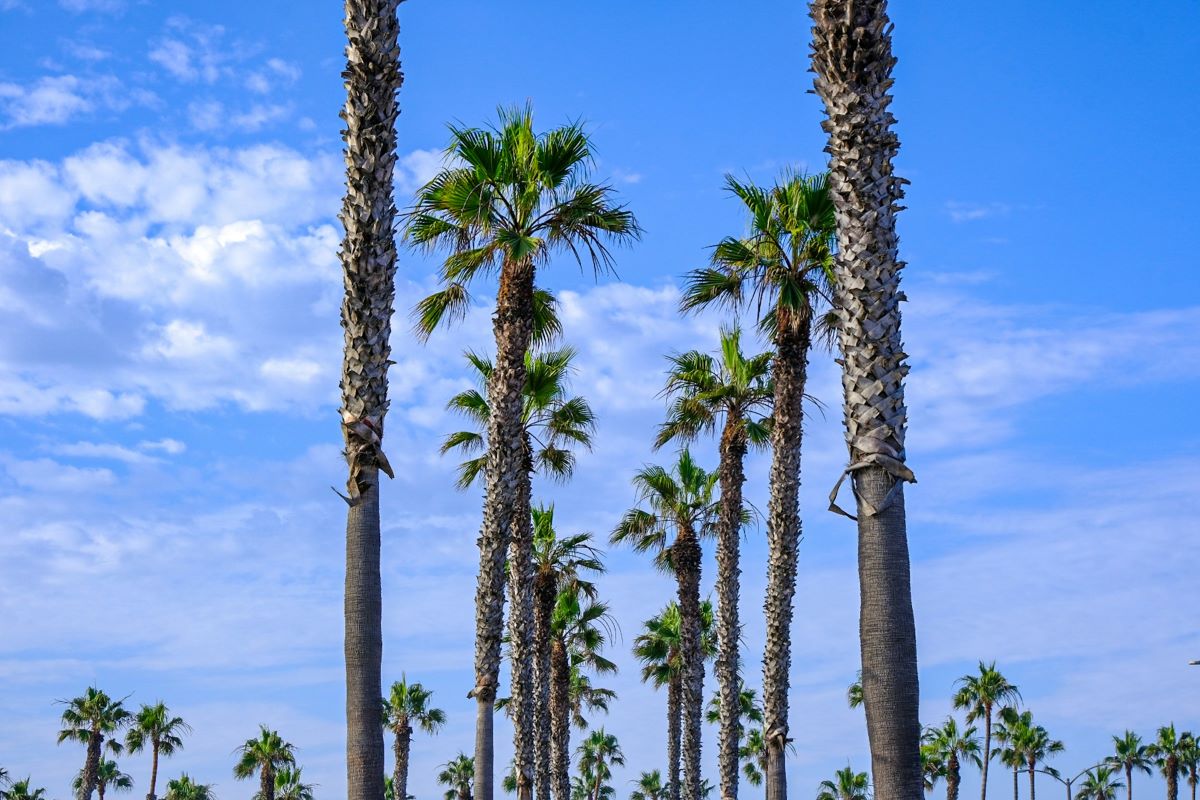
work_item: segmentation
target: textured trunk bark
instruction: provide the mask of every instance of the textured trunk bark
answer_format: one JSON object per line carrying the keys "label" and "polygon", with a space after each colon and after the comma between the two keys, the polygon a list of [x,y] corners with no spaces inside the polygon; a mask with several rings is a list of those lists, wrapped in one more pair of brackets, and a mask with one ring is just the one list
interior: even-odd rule
{"label": "textured trunk bark", "polygon": [[[989,705],[985,707],[985,732],[984,755],[981,770],[981,800],[986,800],[988,773],[991,754],[992,724],[992,707]],[[1014,771],[1014,793],[1016,790],[1016,776]]]}
{"label": "textured trunk bark", "polygon": [[152,746],[152,767],[149,791],[145,800],[156,800],[156,784],[159,761],[160,745],[156,739]]}
{"label": "textured trunk bark", "polygon": [[1036,762],[1032,759],[1030,759],[1028,767],[1028,774],[1030,790],[1030,800],[1036,800],[1036,789],[1035,782],[1036,772],[1035,774]]}
{"label": "textured trunk bark", "polygon": [[[378,472],[391,470],[381,448],[387,393],[395,265],[393,178],[396,150],[397,93],[403,81],[399,63],[397,0],[345,0],[346,64],[343,77],[348,96],[342,111],[346,185],[340,219],[345,229],[340,255],[345,293],[341,314],[345,345],[341,380],[343,429],[349,473],[350,506],[346,531],[345,653],[347,700],[347,800],[381,800],[384,793],[385,746],[380,717],[382,641]],[[267,800],[273,799],[273,776]]]}
{"label": "textured trunk bark", "polygon": [[103,736],[98,730],[92,730],[89,735],[82,778],[82,783],[79,795],[80,800],[90,800],[97,786],[97,778],[98,766],[101,755],[103,740]]}
{"label": "textured trunk bark", "polygon": [[1167,800],[1178,800],[1178,759],[1174,756],[1169,756],[1166,763]]}
{"label": "textured trunk bark", "polygon": [[518,517],[523,480],[527,476],[522,424],[523,388],[525,380],[524,358],[531,339],[534,267],[530,262],[506,262],[502,268],[493,325],[496,345],[496,359],[488,387],[490,409],[483,523],[480,538],[480,569],[476,597],[476,686],[474,691],[479,707],[477,713],[474,796],[479,800],[493,800],[494,748],[494,723],[490,713],[496,694],[501,654],[505,577],[505,556],[513,534],[514,520]]}
{"label": "textured trunk bark", "polygon": [[394,744],[394,759],[393,788],[394,800],[407,800],[407,777],[409,769],[409,757],[410,753],[412,728],[405,720],[399,731],[395,733]]}
{"label": "textured trunk bark", "polygon": [[668,725],[668,739],[667,746],[668,768],[669,794],[670,800],[681,800],[680,771],[681,730],[682,718],[681,710],[682,696],[682,676],[680,672],[671,676],[668,686],[668,705],[667,709]]}
{"label": "textured trunk bark", "polygon": [[274,771],[267,767],[263,767],[260,776],[260,795],[263,800],[274,800],[275,794],[275,790]]}
{"label": "textured trunk bark", "polygon": [[719,708],[718,760],[722,800],[737,800],[739,784],[739,746],[741,735],[740,711],[739,650],[740,623],[738,610],[740,575],[739,557],[746,440],[743,420],[740,415],[729,414],[726,418],[720,449],[720,480],[721,504],[717,535],[717,633],[719,645],[716,672],[720,695]]}
{"label": "textured trunk bark", "polygon": [[838,246],[835,306],[838,310],[846,435],[857,502],[861,607],[860,626],[864,695],[876,797],[888,800],[920,800],[923,794],[919,747],[917,656],[902,482],[915,479],[904,462],[906,417],[902,381],[908,369],[900,335],[900,268],[895,221],[905,182],[894,175],[891,163],[899,145],[889,107],[893,57],[886,0],[812,0],[814,87],[825,105],[830,163],[829,186],[837,217]]}
{"label": "textured trunk bark", "polygon": [[1013,780],[1014,800],[1019,800],[1019,769],[1014,765],[1013,774]]}
{"label": "textured trunk bark", "polygon": [[550,764],[554,796],[554,800],[571,800],[571,792],[569,771],[570,749],[569,739],[570,735],[569,683],[570,677],[568,655],[563,641],[556,637],[551,644],[550,734],[551,740]]}
{"label": "textured trunk bark", "polygon": [[517,781],[517,800],[532,800],[535,775],[535,706],[533,669],[538,650],[534,648],[534,608],[532,548],[531,495],[532,451],[528,433],[522,433],[522,466],[512,524],[508,564],[511,607],[509,621],[509,635],[511,662],[511,710],[514,729],[514,764]]}
{"label": "textured trunk bark", "polygon": [[682,745],[683,767],[682,792],[683,800],[699,800],[701,781],[700,773],[704,667],[701,634],[700,602],[701,550],[695,531],[681,526],[673,547],[672,558],[677,577],[681,624],[682,688],[681,694],[682,712]]}
{"label": "textured trunk bark", "polygon": [[1127,762],[1125,765],[1125,770],[1127,793],[1127,800],[1132,800],[1133,796],[1132,789],[1132,765]]}
{"label": "textured trunk bark", "polygon": [[106,785],[102,782],[97,782],[97,800],[104,800],[105,795]]}
{"label": "textured trunk bark", "polygon": [[775,338],[776,353],[773,365],[775,388],[771,442],[773,456],[770,471],[767,529],[768,553],[767,587],[764,605],[766,628],[763,664],[764,745],[766,749],[765,795],[767,800],[787,800],[785,755],[789,738],[788,699],[791,658],[791,627],[801,524],[798,505],[803,431],[802,408],[811,327],[809,320],[791,320],[782,308],[777,311],[782,320]]}
{"label": "textured trunk bark", "polygon": [[535,580],[534,589],[534,615],[533,676],[535,700],[534,705],[535,759],[535,789],[537,800],[550,800],[552,793],[552,737],[551,714],[551,632],[550,628],[556,596],[556,587],[553,575],[539,574]]}
{"label": "textured trunk bark", "polygon": [[950,757],[947,761],[947,773],[946,777],[947,785],[947,800],[958,800],[960,777],[960,769],[958,760],[956,754],[952,753]]}

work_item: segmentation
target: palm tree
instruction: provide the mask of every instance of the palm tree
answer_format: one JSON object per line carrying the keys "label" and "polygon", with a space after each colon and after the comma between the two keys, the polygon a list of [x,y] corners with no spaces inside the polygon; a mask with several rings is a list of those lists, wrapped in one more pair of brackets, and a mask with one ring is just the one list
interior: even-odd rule
{"label": "palm tree", "polygon": [[449,787],[444,794],[445,800],[472,800],[472,783],[477,773],[474,764],[474,759],[460,752],[455,759],[445,764],[436,777],[437,783]]}
{"label": "palm tree", "polygon": [[[1025,758],[1030,784],[1030,800],[1035,800],[1036,793],[1035,778],[1038,765],[1051,755],[1063,751],[1064,747],[1062,741],[1051,739],[1044,726],[1038,725],[1026,724],[1022,733],[1017,740],[1018,749]],[[1027,718],[1031,713],[1027,711],[1022,714],[1022,718]]]}
{"label": "palm tree", "polygon": [[718,758],[723,799],[736,800],[738,785],[738,749],[741,733],[738,698],[740,683],[738,675],[740,624],[738,619],[739,577],[739,547],[744,512],[742,490],[745,479],[744,460],[748,444],[764,445],[769,435],[761,415],[768,412],[774,391],[770,378],[771,354],[766,353],[747,358],[740,349],[740,330],[736,328],[721,331],[719,358],[695,350],[671,356],[665,394],[672,399],[666,422],[661,426],[655,443],[656,449],[674,440],[693,441],[701,434],[711,434],[721,423],[719,474],[720,510],[716,528],[717,548],[717,634],[720,645],[715,670],[721,696],[718,744]]}
{"label": "palm tree", "polygon": [[1149,753],[1167,782],[1167,800],[1178,800],[1178,780],[1181,761],[1188,751],[1188,740],[1194,738],[1187,732],[1177,735],[1173,722],[1171,725],[1159,727],[1155,742],[1148,746]]}
{"label": "palm tree", "polygon": [[947,717],[942,727],[929,727],[923,734],[923,741],[929,748],[928,755],[944,764],[944,771],[947,787],[947,800],[957,800],[960,782],[960,769],[963,762],[980,767],[982,763],[980,746],[975,726],[968,726],[960,732],[957,723],[953,717]]}
{"label": "palm tree", "polygon": [[938,780],[947,777],[947,763],[937,744],[923,740],[920,750],[920,754],[923,782],[923,787],[926,793],[931,793],[936,787]]}
{"label": "palm tree", "polygon": [[[681,630],[680,640],[683,773],[683,794],[690,799],[698,796],[700,784],[700,758],[704,675],[701,608],[699,592],[702,553],[701,538],[711,534],[717,522],[718,508],[714,495],[718,474],[707,472],[694,462],[689,451],[684,448],[671,472],[659,466],[646,466],[633,478],[640,499],[648,508],[637,507],[627,512],[611,536],[614,543],[628,543],[640,552],[655,551],[659,565],[670,568],[677,580]],[[673,530],[674,542],[669,543]]]}
{"label": "palm tree", "polygon": [[525,360],[533,335],[535,271],[563,250],[581,260],[585,254],[597,272],[611,266],[608,242],[629,242],[640,233],[632,213],[614,202],[611,187],[588,181],[593,146],[581,125],[572,124],[537,135],[533,129],[531,108],[502,111],[498,127],[490,129],[452,127],[448,155],[453,162],[421,189],[405,224],[405,238],[415,246],[448,251],[441,271],[442,289],[418,305],[418,333],[428,336],[444,319],[463,315],[470,305],[469,285],[482,274],[499,274],[493,331],[496,345],[496,365],[488,386],[488,447],[479,578],[476,601],[476,790],[481,800],[493,800],[493,714],[502,638],[506,550],[514,544],[509,558],[515,601],[511,616],[514,680],[513,699],[520,800],[527,800],[532,791],[533,722],[532,705],[532,542],[526,521],[530,508],[526,445],[521,423]]}
{"label": "palm tree", "polygon": [[[419,683],[408,684],[406,678],[402,676],[402,680],[393,683],[389,696],[383,700],[383,724],[394,734],[394,757],[393,790],[402,798],[407,797],[407,782],[411,741],[414,724],[429,734],[434,734],[445,724],[445,711],[430,706],[431,691],[426,689]],[[291,800],[308,800],[304,798],[295,798]]]}
{"label": "palm tree", "polygon": [[579,750],[581,772],[592,777],[592,790],[590,800],[602,800],[601,786],[611,778],[611,766],[623,766],[625,762],[623,753],[616,737],[601,728],[590,732],[589,736],[581,743]]}
{"label": "palm tree", "polygon": [[0,790],[0,800],[43,800],[45,795],[45,788],[39,788],[35,789],[31,787],[31,780],[28,776],[26,779],[13,782],[4,790]]}
{"label": "palm tree", "polygon": [[846,697],[849,708],[855,709],[863,705],[863,698],[862,675],[861,670],[857,673],[855,680],[848,686],[846,693]]}
{"label": "palm tree", "polygon": [[[115,791],[130,791],[133,786],[133,778],[122,771],[113,759],[102,759],[97,766],[96,777],[96,788],[98,800],[103,800],[108,789],[111,788]],[[78,795],[84,784],[84,777],[82,769],[76,776],[72,783],[72,787]]]}
{"label": "palm tree", "polygon": [[727,188],[745,205],[750,217],[750,233],[744,238],[726,237],[714,247],[711,267],[690,272],[681,304],[686,311],[717,303],[737,309],[751,303],[758,310],[762,327],[772,335],[775,351],[772,367],[774,390],[770,436],[773,458],[770,472],[767,535],[769,550],[763,692],[768,757],[767,798],[782,800],[786,795],[785,753],[788,736],[788,686],[790,659],[790,632],[800,526],[798,503],[803,402],[808,354],[811,347],[817,307],[825,296],[831,275],[831,245],[834,228],[833,212],[823,178],[786,175],[776,187],[766,189],[726,176]]}
{"label": "palm tree", "polygon": [[[294,746],[284,741],[276,731],[271,730],[265,725],[261,725],[259,737],[248,740],[234,752],[240,756],[233,770],[234,777],[239,780],[250,779],[258,772],[260,780],[260,790],[256,796],[257,800],[275,800],[275,775],[281,769],[295,766]],[[375,706],[378,710],[378,699]],[[382,777],[379,781],[382,787]]]}
{"label": "palm tree", "polygon": [[984,747],[981,784],[981,800],[986,800],[988,768],[991,757],[992,726],[994,709],[1020,697],[1019,689],[1007,680],[997,669],[994,661],[989,664],[979,661],[977,674],[964,675],[956,681],[957,690],[953,698],[954,708],[967,710],[966,721],[970,723],[980,719],[984,720]]}
{"label": "palm tree", "polygon": [[210,784],[196,784],[185,772],[177,779],[169,780],[165,800],[216,800]]}
{"label": "palm tree", "polygon": [[1075,800],[1115,800],[1118,789],[1124,787],[1123,783],[1115,779],[1114,767],[1109,766],[1100,766],[1092,770],[1087,770],[1083,783],[1075,795]]}
{"label": "palm tree", "polygon": [[837,771],[833,780],[822,781],[818,788],[817,800],[869,800],[870,795],[869,790],[870,784],[867,772],[856,773],[849,765],[845,768]]}
{"label": "palm tree", "polygon": [[763,785],[766,768],[766,747],[761,728],[752,728],[747,730],[745,740],[739,749],[739,757],[742,761],[742,771],[748,782],[753,786],[757,787]]}
{"label": "palm tree", "polygon": [[1185,739],[1182,753],[1180,757],[1180,767],[1186,777],[1190,788],[1191,800],[1196,800],[1198,783],[1200,783],[1200,766],[1200,744],[1195,735],[1188,734]]}
{"label": "palm tree", "polygon": [[59,701],[66,706],[61,716],[63,727],[57,738],[58,744],[69,740],[85,744],[87,748],[85,763],[81,772],[82,782],[78,794],[79,800],[90,800],[97,784],[102,748],[106,744],[111,753],[119,753],[123,747],[114,735],[129,722],[130,715],[123,705],[123,699],[115,700],[94,686],[88,688],[84,694],[69,701]]}
{"label": "palm tree", "polygon": [[1127,790],[1127,800],[1133,800],[1132,780],[1134,770],[1138,770],[1148,775],[1152,774],[1153,757],[1148,746],[1142,744],[1142,738],[1133,731],[1126,730],[1123,736],[1113,736],[1114,750],[1114,755],[1109,758],[1110,763],[1123,769],[1125,776],[1125,786]]}
{"label": "palm tree", "polygon": [[302,768],[298,767],[293,768],[284,766],[277,771],[274,778],[275,786],[275,800],[314,800],[314,791],[315,785],[304,783],[302,779]]}
{"label": "palm tree", "polygon": [[[740,689],[737,695],[736,701],[739,707],[739,717],[755,723],[761,725],[763,721],[763,714],[761,706],[758,702],[756,691],[739,682]],[[721,694],[719,690],[710,698],[705,715],[706,721],[710,724],[719,724],[721,717]]]}
{"label": "palm tree", "polygon": [[1017,737],[1022,729],[1023,715],[1012,706],[1004,706],[996,714],[996,722],[993,732],[993,738],[1001,746],[991,751],[991,757],[999,760],[1001,764],[1013,770],[1013,800],[1019,800],[1019,774],[1021,769],[1025,767],[1025,760],[1017,742]]}
{"label": "palm tree", "polygon": [[129,753],[134,754],[149,748],[151,755],[151,772],[149,789],[145,800],[155,800],[159,759],[160,755],[170,757],[183,747],[182,736],[191,732],[190,726],[177,716],[172,716],[165,704],[160,701],[152,705],[143,704],[133,718],[125,738],[125,746]]}
{"label": "palm tree", "polygon": [[637,788],[631,792],[629,800],[669,800],[669,787],[663,784],[661,772],[656,769],[651,771],[641,773],[639,779],[633,782]]}

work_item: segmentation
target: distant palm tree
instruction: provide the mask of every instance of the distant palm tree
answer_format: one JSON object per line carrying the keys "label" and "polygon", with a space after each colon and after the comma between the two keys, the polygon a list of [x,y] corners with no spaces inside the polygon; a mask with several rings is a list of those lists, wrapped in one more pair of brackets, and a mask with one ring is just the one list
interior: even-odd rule
{"label": "distant palm tree", "polygon": [[1195,735],[1187,734],[1184,744],[1183,751],[1180,757],[1180,766],[1183,773],[1186,777],[1190,788],[1191,800],[1196,800],[1197,794],[1197,786],[1200,780],[1200,743]]}
{"label": "distant palm tree", "polygon": [[[756,691],[746,686],[744,682],[739,682],[740,688],[736,698],[739,706],[739,716],[751,722],[761,725],[763,721],[763,713],[761,705],[758,701]],[[709,724],[718,724],[720,720],[721,695],[719,690],[712,695],[706,709],[705,718]]]}
{"label": "distant palm tree", "polygon": [[1013,785],[1013,800],[1019,800],[1019,782],[1020,772],[1025,766],[1025,758],[1016,743],[1016,738],[1022,727],[1022,714],[1014,707],[1004,706],[996,714],[996,720],[993,732],[993,738],[1000,746],[992,750],[991,757],[997,760],[1003,765],[1012,769]]}
{"label": "distant palm tree", "polygon": [[954,718],[948,716],[942,726],[927,728],[923,736],[923,742],[929,749],[929,755],[943,764],[944,773],[947,789],[947,800],[957,800],[959,789],[961,764],[965,762],[978,767],[982,766],[981,751],[975,726],[969,726],[960,731]]}
{"label": "distant palm tree", "polygon": [[28,778],[18,781],[12,782],[7,789],[0,790],[0,800],[44,800],[46,790],[43,788],[32,788],[30,778]]}
{"label": "distant palm tree", "polygon": [[849,765],[845,768],[837,771],[833,780],[822,781],[818,788],[817,800],[869,800],[869,778],[866,772],[855,772]]}
{"label": "distant palm tree", "polygon": [[445,764],[436,777],[438,784],[450,787],[444,794],[445,800],[472,800],[472,785],[475,773],[474,764],[474,759],[460,752],[457,758]]}
{"label": "distant palm tree", "polygon": [[57,742],[73,741],[85,744],[87,748],[85,763],[81,772],[82,781],[78,796],[79,800],[90,800],[97,783],[102,747],[107,744],[108,749],[114,753],[121,753],[122,747],[114,735],[130,721],[130,713],[123,707],[123,699],[115,700],[94,686],[88,688],[84,694],[69,701],[59,701],[67,706],[61,716],[63,727],[58,736]]}
{"label": "distant palm tree", "polygon": [[1178,800],[1178,779],[1182,757],[1186,754],[1188,740],[1193,738],[1190,733],[1185,732],[1177,735],[1173,722],[1171,725],[1160,727],[1157,732],[1157,738],[1149,747],[1150,754],[1167,783],[1167,800]]}
{"label": "distant palm tree", "polygon": [[860,669],[856,675],[855,679],[848,687],[846,693],[846,697],[848,705],[851,709],[855,709],[863,705],[863,697],[862,674]]}
{"label": "distant palm tree", "polygon": [[[97,767],[96,780],[97,800],[104,800],[107,790],[111,788],[115,791],[130,791],[133,786],[133,778],[120,770],[116,762],[111,759],[102,759]],[[72,781],[72,787],[77,794],[83,788],[84,778],[82,771]]]}
{"label": "distant palm tree", "polygon": [[276,774],[282,769],[295,766],[294,746],[284,741],[276,731],[270,729],[265,725],[261,725],[259,737],[248,740],[234,752],[240,756],[233,770],[234,777],[239,780],[251,779],[257,773],[260,779],[260,789],[256,796],[257,800],[275,800]]}
{"label": "distant palm tree", "polygon": [[165,800],[216,800],[210,784],[196,784],[185,772],[177,779],[169,780]]}
{"label": "distant palm tree", "polygon": [[663,784],[661,772],[657,769],[647,772],[642,772],[638,780],[634,782],[637,788],[630,793],[630,800],[669,800],[670,791],[668,786]]}
{"label": "distant palm tree", "polygon": [[694,461],[685,447],[671,471],[659,466],[647,466],[635,475],[634,484],[645,507],[637,507],[627,512],[611,536],[613,543],[627,543],[640,552],[654,552],[658,565],[670,569],[676,576],[681,627],[680,653],[682,674],[681,686],[683,773],[683,794],[690,800],[698,796],[700,784],[700,757],[703,708],[704,657],[701,628],[700,587],[702,556],[701,539],[712,535],[718,519],[718,506],[715,496],[718,474],[707,472]]}
{"label": "distant palm tree", "polygon": [[997,669],[994,661],[989,664],[979,661],[977,674],[964,675],[956,681],[957,690],[953,699],[955,709],[966,709],[966,722],[984,720],[984,746],[981,785],[981,800],[986,800],[988,769],[991,756],[992,727],[994,710],[1012,700],[1020,700],[1019,689],[1007,680]]}
{"label": "distant palm tree", "polygon": [[[314,791],[315,785],[304,783],[302,779],[302,768],[298,767],[293,768],[285,766],[280,768],[275,775],[275,800],[314,800]],[[263,800],[257,794],[254,800]]]}
{"label": "distant palm tree", "polygon": [[[415,725],[430,734],[434,734],[445,724],[445,711],[430,706],[431,691],[426,689],[419,683],[408,684],[406,678],[402,676],[402,680],[393,683],[389,696],[383,700],[383,724],[394,734],[394,758],[393,789],[402,798],[407,797],[407,782],[412,733]],[[301,797],[294,800],[306,800]]]}
{"label": "distant palm tree", "polygon": [[602,728],[592,731],[579,747],[579,761],[581,773],[592,777],[590,800],[603,800],[602,786],[611,778],[611,767],[625,765],[624,756],[616,737]]}
{"label": "distant palm tree", "polygon": [[947,777],[947,765],[943,754],[937,744],[923,741],[919,752],[924,792],[930,793],[935,789],[938,781],[943,778]]}
{"label": "distant palm tree", "polygon": [[1100,766],[1092,770],[1087,771],[1083,782],[1075,796],[1075,800],[1116,800],[1117,790],[1123,787],[1123,783],[1115,779],[1114,768],[1109,766]]}
{"label": "distant palm tree", "polygon": [[1127,800],[1133,800],[1133,770],[1138,770],[1148,775],[1152,774],[1153,758],[1150,748],[1142,743],[1142,738],[1133,731],[1128,730],[1121,736],[1113,736],[1115,754],[1109,757],[1109,763],[1124,770],[1127,793]]}
{"label": "distant palm tree", "polygon": [[182,736],[191,732],[190,726],[177,716],[173,716],[163,702],[159,701],[153,705],[143,705],[134,716],[125,737],[125,746],[129,753],[137,753],[149,748],[151,755],[151,777],[146,800],[155,800],[159,761],[160,755],[170,757],[183,747]]}
{"label": "distant palm tree", "polygon": [[770,378],[771,352],[747,357],[740,348],[740,329],[721,330],[719,357],[696,351],[672,355],[664,394],[672,400],[666,421],[660,427],[655,448],[673,441],[690,442],[721,427],[719,449],[720,510],[716,528],[717,550],[717,631],[719,647],[715,670],[722,702],[719,706],[718,760],[723,800],[736,800],[738,787],[738,750],[741,733],[738,697],[741,683],[738,674],[740,625],[738,617],[740,541],[745,514],[743,503],[744,461],[748,446],[767,444],[769,427],[765,422],[775,390]]}
{"label": "distant palm tree", "polygon": [[593,145],[580,123],[538,134],[533,129],[532,109],[503,110],[495,129],[451,127],[452,142],[446,153],[454,160],[419,191],[405,226],[405,238],[415,246],[448,252],[441,270],[442,289],[418,305],[418,331],[427,335],[446,317],[461,316],[470,306],[469,286],[484,274],[496,275],[498,284],[493,326],[497,366],[488,387],[488,449],[477,599],[476,705],[477,712],[475,789],[481,800],[491,800],[494,762],[493,708],[501,654],[506,552],[513,546],[509,558],[514,602],[510,614],[510,646],[513,650],[514,739],[520,783],[518,800],[528,800],[533,788],[534,723],[531,649],[533,620],[531,537],[526,534],[530,506],[527,451],[521,423],[526,356],[532,342],[536,269],[546,267],[555,251],[585,257],[598,272],[612,265],[607,243],[633,241],[639,234],[638,222],[626,208],[615,204],[611,187],[589,181]]}
{"label": "distant palm tree", "polygon": [[1026,711],[1021,714],[1021,728],[1015,741],[1016,748],[1025,759],[1030,785],[1030,800],[1035,800],[1036,796],[1035,778],[1038,765],[1043,763],[1046,758],[1065,749],[1062,741],[1051,739],[1044,726],[1032,724],[1030,711]]}

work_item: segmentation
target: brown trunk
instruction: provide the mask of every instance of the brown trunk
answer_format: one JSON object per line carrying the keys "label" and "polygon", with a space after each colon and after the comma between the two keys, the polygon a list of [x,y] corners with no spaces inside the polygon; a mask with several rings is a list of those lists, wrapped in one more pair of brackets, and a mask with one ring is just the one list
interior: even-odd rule
{"label": "brown trunk", "polygon": [[362,467],[359,479],[365,483],[357,502],[349,509],[346,534],[345,616],[346,706],[348,732],[347,747],[347,765],[350,800],[375,800],[382,797],[384,768],[383,749],[383,731],[380,721],[382,638],[382,609],[380,563],[380,531],[378,471],[375,467]]}
{"label": "brown trunk", "polygon": [[517,784],[517,800],[532,800],[535,774],[535,704],[533,674],[533,662],[537,656],[534,646],[534,614],[531,503],[532,446],[527,432],[522,432],[522,472],[519,477],[517,498],[514,506],[508,562],[510,599],[509,637],[511,662],[511,681],[510,708],[514,731],[514,765]]}
{"label": "brown trunk", "polygon": [[1178,800],[1178,761],[1176,756],[1172,755],[1167,758],[1166,763],[1165,775],[1167,784],[1167,800]]}
{"label": "brown trunk", "polygon": [[535,787],[538,800],[550,800],[552,793],[552,771],[551,680],[551,623],[557,594],[554,575],[540,572],[535,579],[534,592],[534,636],[533,659],[534,700],[535,756]]}
{"label": "brown trunk", "polygon": [[97,786],[97,775],[104,736],[94,728],[89,735],[80,791],[79,796],[80,800],[91,800],[91,797]]}
{"label": "brown trunk", "polygon": [[407,800],[407,778],[409,767],[409,757],[411,745],[411,737],[413,730],[407,719],[403,719],[395,732],[394,745],[394,759],[393,788],[394,800]]}
{"label": "brown trunk", "polygon": [[569,750],[570,725],[569,692],[570,670],[566,648],[561,638],[555,637],[551,645],[551,678],[550,711],[551,742],[550,763],[554,796],[554,800],[570,800]]}
{"label": "brown trunk", "polygon": [[701,569],[701,547],[694,531],[681,525],[672,552],[672,559],[677,578],[681,625],[682,682],[681,691],[682,715],[682,757],[683,763],[682,796],[685,800],[700,800],[701,776],[700,772],[703,699],[704,658],[701,641],[700,587]]}
{"label": "brown trunk", "polygon": [[677,672],[671,675],[668,685],[668,705],[667,709],[668,723],[668,736],[667,747],[669,794],[670,800],[681,800],[680,771],[681,727],[682,678],[681,673]]}
{"label": "brown trunk", "polygon": [[1028,772],[1030,791],[1030,800],[1036,800],[1035,794],[1036,790],[1035,783],[1036,772],[1035,774],[1036,760],[1030,757],[1028,765]]}
{"label": "brown trunk", "polygon": [[1132,800],[1132,764],[1126,761],[1125,765],[1125,769],[1127,793],[1127,800]]}
{"label": "brown trunk", "polygon": [[156,784],[158,768],[160,745],[159,741],[155,739],[152,746],[152,769],[150,781],[150,788],[145,800],[156,800]]}
{"label": "brown trunk", "polygon": [[952,752],[947,762],[947,772],[946,776],[947,788],[947,800],[957,800],[959,791],[960,777],[960,767],[956,752]]}
{"label": "brown trunk", "polygon": [[[981,800],[986,800],[987,782],[991,753],[992,725],[992,707],[989,705],[985,705],[985,731],[984,754],[981,770]],[[1014,792],[1017,778],[1014,773]]]}
{"label": "brown trunk", "polygon": [[260,780],[260,797],[264,800],[274,800],[275,790],[274,771],[265,765],[261,771]]}
{"label": "brown trunk", "polygon": [[717,534],[717,633],[719,648],[715,670],[720,692],[719,711],[718,759],[722,800],[737,800],[739,784],[739,745],[741,737],[740,709],[739,650],[740,625],[738,611],[740,567],[739,560],[742,507],[742,491],[745,478],[743,464],[746,448],[744,421],[739,414],[727,414],[720,449],[720,494],[721,503]]}

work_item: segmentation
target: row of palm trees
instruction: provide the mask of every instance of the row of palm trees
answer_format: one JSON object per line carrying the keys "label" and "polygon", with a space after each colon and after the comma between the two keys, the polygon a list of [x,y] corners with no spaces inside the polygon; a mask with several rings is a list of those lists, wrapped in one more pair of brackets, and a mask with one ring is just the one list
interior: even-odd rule
{"label": "row of palm trees", "polygon": [[[886,796],[914,800],[920,795],[916,662],[902,484],[915,478],[905,464],[904,352],[901,344],[895,215],[903,190],[890,165],[898,146],[890,111],[891,33],[884,1],[815,0],[812,4],[814,84],[827,113],[829,178],[788,175],[772,188],[727,180],[750,216],[749,234],[720,240],[710,266],[689,273],[681,310],[753,308],[774,352],[749,358],[740,355],[735,324],[723,338],[720,360],[692,353],[675,360],[667,390],[674,403],[657,445],[719,432],[720,464],[714,474],[699,468],[685,448],[672,468],[649,467],[636,476],[641,504],[624,517],[613,539],[653,553],[677,580],[681,781],[672,781],[671,796],[698,800],[704,657],[699,592],[702,536],[717,538],[716,675],[720,693],[718,749],[721,797],[736,800],[741,723],[737,600],[744,454],[755,443],[770,446],[762,728],[767,798],[785,800],[790,639],[800,526],[798,495],[804,394],[809,350],[822,329],[836,330],[841,347],[849,479],[856,503],[859,538],[863,687],[876,783]],[[481,277],[496,278],[493,320],[494,356],[472,360],[486,384],[461,406],[483,429],[448,445],[476,448],[478,455],[459,477],[484,482],[476,605],[474,793],[481,800],[493,800],[494,724],[503,640],[509,641],[512,683],[505,706],[513,722],[517,800],[569,800],[561,693],[572,656],[552,640],[560,587],[537,579],[531,476],[536,470],[570,474],[570,443],[584,444],[592,422],[584,408],[563,401],[538,440],[531,434],[525,390],[540,347],[557,332],[550,295],[538,284],[557,253],[602,272],[612,265],[611,247],[634,242],[642,230],[608,185],[592,180],[593,144],[580,124],[536,134],[529,107],[503,112],[494,128],[452,126],[446,167],[420,190],[398,226],[407,245],[441,254],[440,287],[415,308],[419,338],[468,313]],[[340,252],[345,284],[341,422],[348,468],[345,627],[348,799],[377,800],[382,794],[383,738],[374,718],[382,665],[379,474],[393,474],[383,448],[396,254],[393,186],[400,72],[396,0],[346,0],[345,141],[347,188],[341,216],[346,232]]]}

